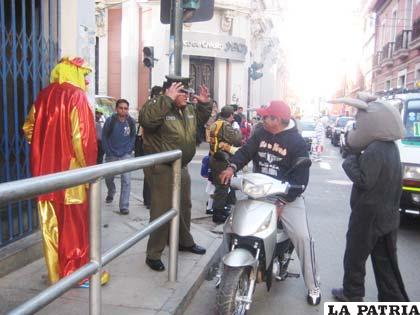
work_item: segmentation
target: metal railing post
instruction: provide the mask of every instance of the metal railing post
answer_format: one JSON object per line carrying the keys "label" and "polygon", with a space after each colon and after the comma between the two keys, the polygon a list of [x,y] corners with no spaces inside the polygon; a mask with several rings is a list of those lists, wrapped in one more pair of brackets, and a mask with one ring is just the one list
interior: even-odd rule
{"label": "metal railing post", "polygon": [[172,204],[172,208],[177,211],[177,215],[172,219],[170,225],[169,248],[169,281],[173,282],[177,281],[178,267],[178,257],[179,235],[179,216],[180,208],[181,186],[181,158],[176,159],[172,164],[173,180],[173,189]]}
{"label": "metal railing post", "polygon": [[101,184],[98,180],[90,184],[90,193],[89,197],[90,211],[90,219],[89,223],[90,229],[90,260],[98,264],[98,271],[90,277],[89,298],[89,315],[101,315],[101,275],[102,271],[101,254],[101,210],[100,212],[101,204]]}

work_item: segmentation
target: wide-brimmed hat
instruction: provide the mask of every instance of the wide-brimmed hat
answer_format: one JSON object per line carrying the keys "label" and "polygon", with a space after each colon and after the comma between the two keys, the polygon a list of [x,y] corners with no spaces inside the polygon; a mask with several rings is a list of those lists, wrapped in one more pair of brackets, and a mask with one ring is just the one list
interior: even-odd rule
{"label": "wide-brimmed hat", "polygon": [[269,106],[264,108],[261,108],[257,109],[257,114],[263,117],[269,116],[273,116],[277,117],[281,119],[288,120],[291,118],[291,110],[289,106],[284,102],[280,100],[274,100],[276,101],[271,101]]}

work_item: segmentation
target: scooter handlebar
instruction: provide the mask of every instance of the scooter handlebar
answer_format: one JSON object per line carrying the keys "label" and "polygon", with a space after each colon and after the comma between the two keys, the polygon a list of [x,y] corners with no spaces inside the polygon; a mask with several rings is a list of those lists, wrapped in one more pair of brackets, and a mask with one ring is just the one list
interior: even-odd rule
{"label": "scooter handlebar", "polygon": [[296,185],[290,184],[289,190],[290,189],[299,189],[303,191],[305,189],[305,185]]}

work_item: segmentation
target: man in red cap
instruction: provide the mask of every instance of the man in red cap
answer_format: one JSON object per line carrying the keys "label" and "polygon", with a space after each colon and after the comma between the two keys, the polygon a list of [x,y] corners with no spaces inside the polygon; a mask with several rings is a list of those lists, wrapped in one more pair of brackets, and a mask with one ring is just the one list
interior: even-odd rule
{"label": "man in red cap", "polygon": [[[248,141],[230,159],[230,164],[220,176],[222,182],[227,184],[236,171],[241,169],[252,160],[254,164],[254,172],[265,174],[280,180],[284,180],[294,185],[300,185],[307,186],[309,178],[309,167],[299,167],[291,172],[287,173],[298,157],[308,157],[306,142],[298,132],[295,122],[291,118],[291,111],[289,106],[282,101],[272,101],[267,108],[260,108],[257,112],[263,119],[263,128],[258,128]],[[321,299],[321,295],[316,265],[313,240],[310,233],[307,221],[305,205],[302,195],[303,189],[291,189],[287,195],[274,201],[277,207],[277,211],[285,229],[295,247],[300,263],[305,283],[308,289],[307,302],[312,305],[318,305]]]}

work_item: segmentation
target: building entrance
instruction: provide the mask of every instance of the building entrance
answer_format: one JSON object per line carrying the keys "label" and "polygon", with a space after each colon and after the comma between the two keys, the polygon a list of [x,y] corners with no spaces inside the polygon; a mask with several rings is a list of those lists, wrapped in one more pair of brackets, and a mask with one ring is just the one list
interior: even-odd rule
{"label": "building entrance", "polygon": [[190,56],[190,61],[190,72],[189,70],[191,81],[191,85],[195,92],[198,93],[200,85],[204,84],[208,87],[209,91],[211,97],[214,98],[214,58],[210,58]]}

